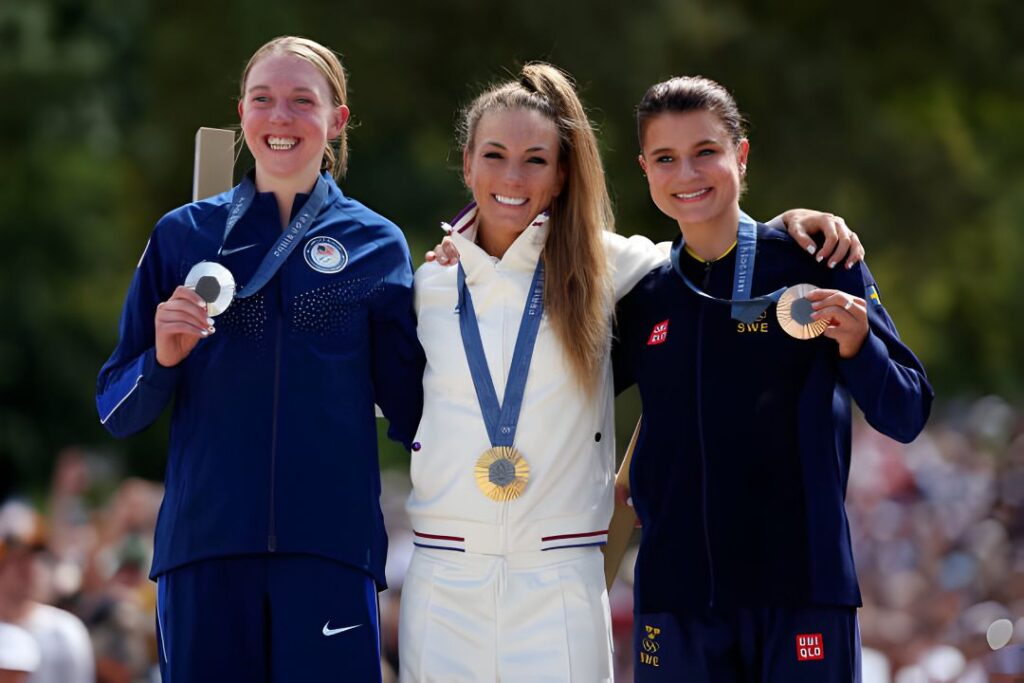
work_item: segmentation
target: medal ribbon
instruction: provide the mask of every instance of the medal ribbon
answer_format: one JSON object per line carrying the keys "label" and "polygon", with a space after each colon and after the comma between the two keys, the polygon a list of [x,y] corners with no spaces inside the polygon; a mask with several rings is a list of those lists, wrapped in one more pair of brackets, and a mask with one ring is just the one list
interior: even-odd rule
{"label": "medal ribbon", "polygon": [[683,281],[685,285],[700,297],[718,303],[731,305],[731,318],[744,323],[753,323],[772,303],[776,303],[785,291],[785,286],[769,294],[752,298],[750,297],[756,253],[756,224],[752,218],[741,211],[737,235],[737,254],[734,275],[732,298],[727,299],[711,296],[694,285],[684,274],[680,264],[680,255],[685,245],[685,239],[681,238],[671,249],[671,262],[676,273]]}
{"label": "medal ribbon", "polygon": [[[296,217],[286,228],[280,237],[264,258],[250,281],[236,290],[235,298],[246,298],[258,292],[277,272],[291,253],[306,235],[328,198],[329,187],[322,175],[318,175],[315,187]],[[218,257],[223,249],[228,237],[235,226],[251,207],[256,191],[255,183],[248,174],[234,191]]]}
{"label": "medal ribbon", "polygon": [[469,289],[466,284],[463,266],[459,262],[457,275],[458,291],[458,311],[461,334],[466,355],[481,411],[492,446],[513,446],[528,374],[544,308],[543,300],[544,276],[543,261],[538,261],[522,317],[511,363],[503,401],[499,404],[488,366]]}

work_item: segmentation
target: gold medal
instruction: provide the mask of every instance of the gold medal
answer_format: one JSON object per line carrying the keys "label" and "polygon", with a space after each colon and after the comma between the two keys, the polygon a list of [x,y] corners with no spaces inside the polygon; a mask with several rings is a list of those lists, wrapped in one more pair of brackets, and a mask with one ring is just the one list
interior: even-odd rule
{"label": "gold medal", "polygon": [[806,340],[814,338],[822,334],[829,325],[829,321],[824,319],[815,320],[810,315],[815,311],[812,307],[812,302],[805,298],[807,293],[817,288],[809,284],[799,284],[790,287],[783,293],[777,304],[776,313],[780,325],[785,332],[796,339]]}
{"label": "gold medal", "polygon": [[529,477],[529,466],[526,460],[513,446],[496,446],[485,451],[480,457],[475,465],[474,472],[478,488],[490,499],[499,502],[506,502],[518,498],[525,490]]}

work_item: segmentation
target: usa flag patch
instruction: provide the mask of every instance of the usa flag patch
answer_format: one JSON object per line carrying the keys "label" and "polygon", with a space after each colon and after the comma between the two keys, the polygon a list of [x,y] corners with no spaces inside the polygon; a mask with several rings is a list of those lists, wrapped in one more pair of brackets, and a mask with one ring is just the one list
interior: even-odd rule
{"label": "usa flag patch", "polygon": [[654,326],[647,342],[648,346],[664,343],[667,339],[669,324],[669,319],[667,319]]}
{"label": "usa flag patch", "polygon": [[797,656],[797,661],[812,661],[824,659],[823,640],[821,632],[816,634],[801,634],[796,636]]}

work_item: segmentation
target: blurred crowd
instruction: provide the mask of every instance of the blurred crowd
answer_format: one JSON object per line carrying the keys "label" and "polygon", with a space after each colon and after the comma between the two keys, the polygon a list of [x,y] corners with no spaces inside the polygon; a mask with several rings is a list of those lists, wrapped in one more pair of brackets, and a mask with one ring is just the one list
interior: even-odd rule
{"label": "blurred crowd", "polygon": [[[1024,415],[997,397],[987,397],[971,403],[946,406],[946,415],[937,415],[917,441],[905,447],[882,437],[865,424],[858,424],[854,433],[854,461],[846,500],[864,601],[860,619],[864,645],[872,649],[866,661],[879,669],[879,680],[899,683],[1009,681],[1024,681],[1024,484]],[[1009,644],[994,651],[1007,638],[993,638],[993,623],[1007,621]]]}
{"label": "blurred crowd", "polygon": [[18,497],[4,502],[0,509],[0,623],[27,631],[39,646],[37,655],[24,655],[25,646],[7,648],[4,641],[21,635],[8,629],[0,632],[0,673],[7,665],[6,657],[20,654],[28,663],[38,660],[33,668],[22,662],[18,666],[34,669],[26,679],[32,683],[129,683],[137,681],[158,681],[155,618],[155,586],[148,578],[156,517],[163,491],[161,484],[133,478],[121,480],[109,461],[70,448],[58,457],[47,499],[37,507]]}
{"label": "blurred crowd", "polygon": [[[949,405],[913,444],[903,446],[877,434],[861,421],[854,426],[854,466],[850,475],[847,505],[864,600],[860,621],[864,652],[864,683],[968,683],[1024,681],[1024,415],[997,397],[988,397],[961,405]],[[37,501],[14,497],[0,504],[0,682],[28,680],[32,683],[122,683],[158,680],[154,585],[147,577],[152,554],[152,537],[162,492],[160,483],[121,477],[108,459],[71,449],[58,456],[47,498]],[[384,472],[382,503],[391,538],[388,566],[389,589],[380,597],[385,680],[393,680],[397,665],[397,618],[402,580],[413,546],[403,507],[409,486],[406,474],[394,470]],[[611,596],[618,680],[631,681],[631,564],[628,557]]]}

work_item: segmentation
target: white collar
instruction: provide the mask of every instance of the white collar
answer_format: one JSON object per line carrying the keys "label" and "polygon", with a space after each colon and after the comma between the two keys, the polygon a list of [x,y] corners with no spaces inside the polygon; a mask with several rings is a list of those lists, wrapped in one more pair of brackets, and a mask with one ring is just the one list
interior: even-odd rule
{"label": "white collar", "polygon": [[540,257],[548,232],[549,213],[545,211],[537,216],[516,239],[501,258],[497,260],[486,252],[476,243],[477,209],[475,202],[470,202],[453,220],[451,224],[442,223],[442,228],[450,234],[460,255],[460,260],[466,273],[467,282],[472,283],[482,271],[493,270],[500,265],[502,269],[533,272]]}

